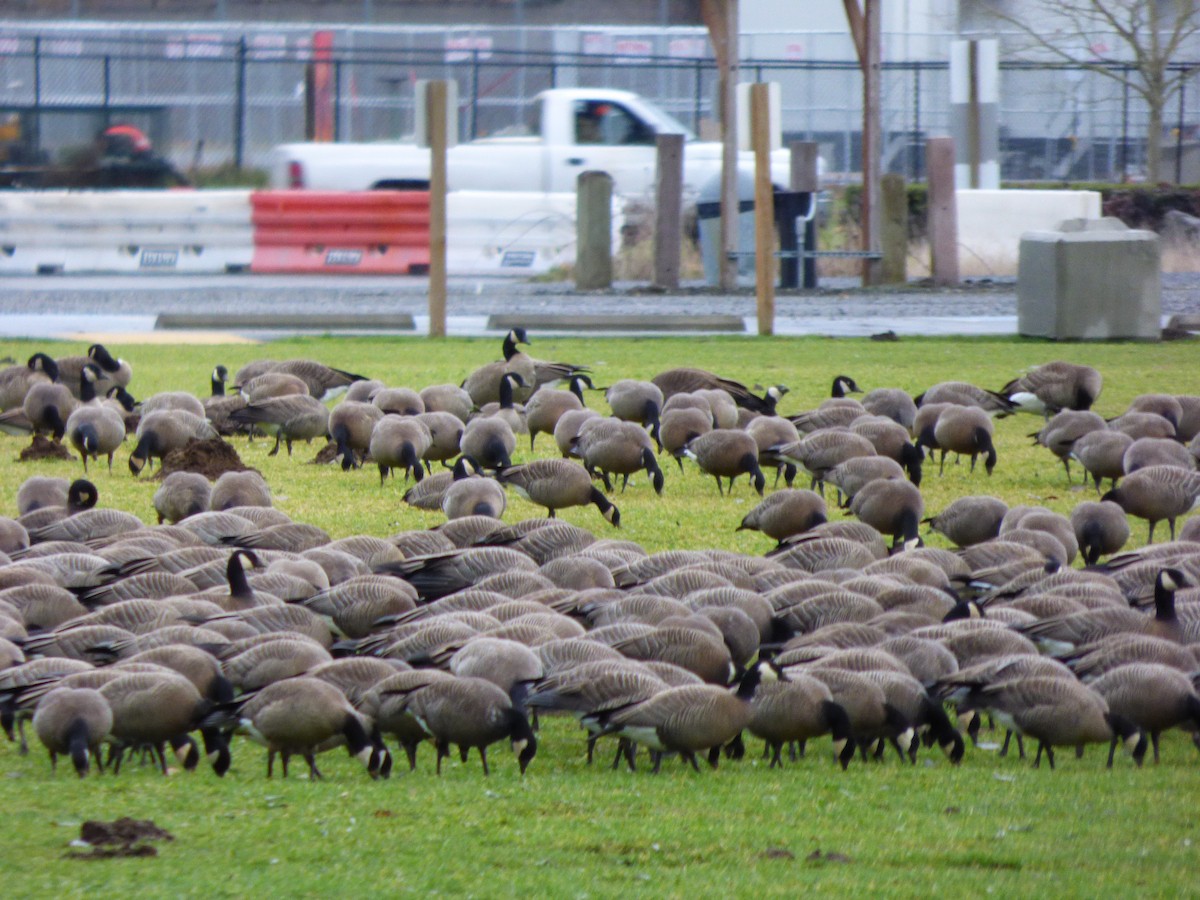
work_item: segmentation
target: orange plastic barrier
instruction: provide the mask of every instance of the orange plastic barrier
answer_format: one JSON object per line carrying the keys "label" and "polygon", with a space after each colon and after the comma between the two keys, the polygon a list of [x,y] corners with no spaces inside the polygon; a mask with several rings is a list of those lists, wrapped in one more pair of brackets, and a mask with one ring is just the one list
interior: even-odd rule
{"label": "orange plastic barrier", "polygon": [[336,192],[284,190],[251,192],[254,249],[251,271],[256,273],[417,274],[429,270],[429,192],[390,191]]}

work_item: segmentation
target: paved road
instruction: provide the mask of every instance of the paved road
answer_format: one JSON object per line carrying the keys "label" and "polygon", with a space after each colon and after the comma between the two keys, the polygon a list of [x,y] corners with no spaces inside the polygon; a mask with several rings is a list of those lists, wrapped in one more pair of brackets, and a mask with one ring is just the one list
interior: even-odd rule
{"label": "paved road", "polygon": [[[163,276],[53,276],[0,278],[0,335],[39,337],[71,336],[84,333],[152,334],[158,315],[171,313],[242,314],[407,314],[413,317],[417,333],[428,331],[426,280],[419,278],[304,276]],[[850,279],[826,279],[818,291],[780,293],[776,305],[776,333],[784,335],[818,334],[860,336],[891,330],[899,334],[1013,334],[1016,327],[1016,287],[1013,279],[971,282],[955,289],[936,289],[916,283],[902,289],[863,289]],[[755,300],[751,289],[732,295],[693,285],[669,294],[650,292],[644,285],[620,284],[606,292],[573,292],[569,283],[529,283],[507,279],[457,278],[450,281],[447,330],[456,335],[488,334],[487,317],[494,314],[680,315],[694,317],[717,315],[742,317],[750,334],[755,330]],[[1171,274],[1163,276],[1163,314],[1200,313],[1200,274]],[[270,337],[296,332],[271,330]]]}

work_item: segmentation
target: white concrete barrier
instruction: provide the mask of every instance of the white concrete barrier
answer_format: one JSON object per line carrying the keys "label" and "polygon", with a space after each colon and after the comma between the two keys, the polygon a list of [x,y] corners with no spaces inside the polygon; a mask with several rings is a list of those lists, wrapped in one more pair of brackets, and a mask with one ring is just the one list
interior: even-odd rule
{"label": "white concrete barrier", "polygon": [[1017,273],[1021,234],[1032,231],[1055,231],[1061,222],[1071,219],[1098,219],[1101,215],[1101,194],[1093,191],[1004,189],[1000,190],[960,190],[956,192],[960,267],[964,275],[1013,275]]}
{"label": "white concrete barrier", "polygon": [[248,191],[65,191],[19,192],[0,192],[0,274],[165,273],[218,273],[241,270],[248,266],[254,250]]}
{"label": "white concrete barrier", "polygon": [[[525,276],[544,272],[556,266],[572,264],[575,258],[575,193],[551,193],[456,191],[448,194],[448,272],[454,275],[502,275]],[[618,246],[623,217],[619,203],[614,201],[613,221],[614,247]]]}
{"label": "white concrete barrier", "polygon": [[[170,273],[201,274],[248,270],[254,255],[254,234],[249,191],[29,191],[0,192],[0,274],[39,274]],[[571,193],[463,192],[448,194],[448,271],[455,275],[489,274],[524,277],[575,262],[575,195]],[[623,217],[618,203],[614,202],[614,246],[618,246]]]}

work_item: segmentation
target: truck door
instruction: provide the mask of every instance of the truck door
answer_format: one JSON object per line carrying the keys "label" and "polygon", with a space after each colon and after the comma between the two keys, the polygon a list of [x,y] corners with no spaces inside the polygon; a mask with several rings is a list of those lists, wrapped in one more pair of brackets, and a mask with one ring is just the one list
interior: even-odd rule
{"label": "truck door", "polygon": [[566,148],[566,156],[558,164],[559,173],[555,180],[560,181],[559,190],[574,190],[575,181],[581,172],[591,170],[607,171],[614,180],[614,191],[618,194],[640,194],[652,184],[655,164],[655,132],[651,126],[621,104],[613,101],[580,99],[573,102],[574,144]]}

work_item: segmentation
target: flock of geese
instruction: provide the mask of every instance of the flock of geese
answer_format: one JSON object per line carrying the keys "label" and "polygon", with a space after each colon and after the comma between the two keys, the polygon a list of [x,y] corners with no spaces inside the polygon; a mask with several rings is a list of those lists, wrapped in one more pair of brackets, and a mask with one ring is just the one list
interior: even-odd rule
{"label": "flock of geese", "polygon": [[[338,538],[275,509],[270,487],[256,471],[227,472],[213,483],[197,472],[172,471],[153,495],[158,525],[101,505],[92,482],[32,476],[19,489],[16,518],[0,519],[0,724],[25,753],[30,725],[53,762],[67,755],[80,776],[147,751],[165,773],[169,746],[188,770],[206,759],[219,776],[231,767],[231,735],[241,734],[267,748],[267,774],[298,755],[317,779],[316,754],[343,746],[376,778],[390,774],[397,745],[413,770],[422,744],[433,743],[438,773],[449,754],[476,750],[486,775],[490,746],[508,740],[523,774],[538,750],[538,715],[571,715],[583,727],[589,763],[598,740],[615,741],[614,767],[676,755],[692,766],[745,755],[744,734],[761,739],[772,767],[803,755],[807,743],[828,736],[837,765],[895,753],[906,762],[935,745],[955,764],[988,718],[1053,764],[1056,747],[1125,747],[1138,763],[1165,730],[1182,727],[1200,744],[1200,516],[1175,525],[1200,503],[1200,396],[1144,395],[1110,420],[1090,410],[1103,387],[1096,370],[1059,361],[1036,367],[995,392],[964,382],[941,382],[915,398],[897,388],[862,392],[849,376],[833,379],[830,398],[794,416],[775,413],[786,386],[757,391],[704,370],[680,368],[603,387],[611,416],[587,408],[588,367],[538,360],[518,349],[529,337],[516,328],[503,339],[503,359],[474,371],[459,385],[397,388],[309,360],[257,361],[233,375],[218,365],[209,398],[172,391],[133,401],[129,366],[95,344],[85,357],[54,359],[42,353],[0,372],[0,428],[69,443],[88,467],[134,438],[128,464],[134,475],[198,438],[261,431],[283,446],[325,437],[345,470],[369,465],[411,481],[405,502],[446,513],[446,523],[429,530]],[[602,536],[555,518],[556,510],[587,505],[618,527],[617,491],[664,490],[664,457],[712,475],[721,494],[743,475],[764,498],[740,523],[779,542],[764,558],[706,549],[647,551],[610,530]],[[996,419],[1030,411],[1044,422],[1032,437],[1097,491],[1066,517],[1039,506],[1010,506],[982,490],[927,516],[919,487],[926,468],[954,453],[994,471]],[[1130,516],[1170,528],[1170,540],[1125,553]],[[545,509],[549,517],[504,523],[507,487]],[[550,435],[560,456],[513,462],[522,436]],[[921,525],[946,537],[958,550],[923,546]],[[830,515],[836,501],[854,518]]]}

